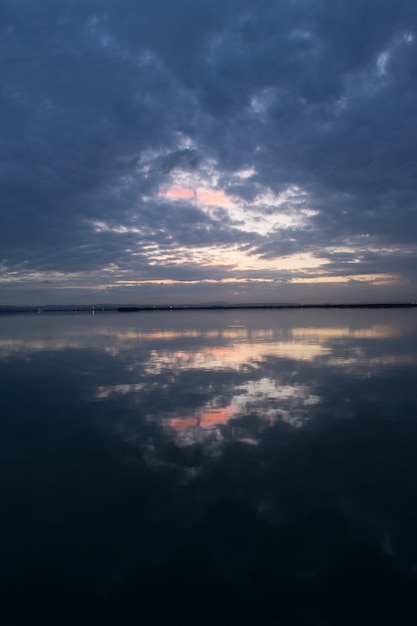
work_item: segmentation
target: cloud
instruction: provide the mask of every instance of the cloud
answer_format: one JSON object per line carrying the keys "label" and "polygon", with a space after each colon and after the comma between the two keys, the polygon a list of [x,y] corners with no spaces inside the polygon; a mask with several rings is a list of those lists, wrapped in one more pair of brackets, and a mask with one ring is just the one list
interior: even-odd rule
{"label": "cloud", "polygon": [[[329,5],[325,0],[266,2],[256,9],[249,0],[152,2],[78,0],[58,5],[51,0],[35,5],[28,0],[3,0],[0,16],[2,43],[1,59],[0,226],[1,259],[9,287],[14,277],[25,276],[25,287],[17,277],[14,291],[28,301],[28,284],[36,292],[37,280],[53,280],[58,287],[83,281],[94,290],[105,284],[111,267],[116,278],[135,281],[140,273],[158,280],[157,270],[176,251],[188,247],[191,256],[176,264],[177,280],[197,273],[206,250],[230,248],[234,254],[266,260],[265,276],[269,277],[268,261],[303,254],[330,259],[329,275],[348,276],[355,262],[355,275],[398,275],[406,300],[415,294],[416,278],[412,263],[417,229],[416,192],[417,169],[415,112],[417,105],[416,74],[417,10],[409,0],[345,1]],[[206,291],[195,286],[197,301]],[[274,280],[288,280],[278,269]],[[170,279],[170,262],[162,279]],[[253,300],[261,295],[252,284]],[[348,246],[345,256],[335,250]],[[132,292],[133,301],[142,295]]]}

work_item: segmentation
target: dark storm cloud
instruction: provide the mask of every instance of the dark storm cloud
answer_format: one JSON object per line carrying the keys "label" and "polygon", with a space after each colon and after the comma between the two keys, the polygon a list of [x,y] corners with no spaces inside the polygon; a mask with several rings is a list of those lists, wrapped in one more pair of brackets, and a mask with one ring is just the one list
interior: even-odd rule
{"label": "dark storm cloud", "polygon": [[[410,247],[416,244],[417,128],[414,115],[417,108],[417,6],[409,0],[271,1],[171,1],[95,0],[53,1],[3,0],[0,10],[1,63],[0,216],[0,261],[10,271],[18,267],[45,272],[97,271],[112,264],[121,271],[146,271],[148,260],[146,245],[153,242],[164,247],[237,246],[268,259],[307,251],[330,260],[329,272],[349,274],[356,252],[327,252],[326,247],[347,245],[358,250],[356,272],[412,272]],[[315,212],[306,223],[266,232],[245,230],[223,210],[207,212],[198,204],[161,195],[181,174],[216,180],[213,184],[249,206],[265,190],[279,195],[294,186],[307,194],[303,205],[263,203],[257,213],[272,216],[307,207]],[[373,249],[406,246],[406,250],[390,254],[364,253],[367,245]],[[251,170],[245,179],[237,177],[238,171]],[[153,266],[148,274],[159,275]]]}

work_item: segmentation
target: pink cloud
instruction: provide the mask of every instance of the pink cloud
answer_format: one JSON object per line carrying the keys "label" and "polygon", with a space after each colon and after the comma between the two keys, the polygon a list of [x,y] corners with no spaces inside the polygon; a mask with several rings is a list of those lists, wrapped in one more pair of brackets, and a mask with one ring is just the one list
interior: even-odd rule
{"label": "pink cloud", "polygon": [[195,200],[198,204],[202,205],[218,207],[230,207],[232,204],[230,199],[223,190],[215,190],[207,188],[198,188],[196,192],[189,188],[174,185],[167,190],[166,196],[173,199],[178,199]]}
{"label": "pink cloud", "polygon": [[175,186],[173,186],[168,190],[166,195],[167,195],[172,198],[177,199],[191,199],[195,196],[193,190],[181,187]]}
{"label": "pink cloud", "polygon": [[212,206],[227,207],[231,206],[231,202],[230,200],[223,190],[214,190],[202,188],[197,190],[196,196],[199,203]]}

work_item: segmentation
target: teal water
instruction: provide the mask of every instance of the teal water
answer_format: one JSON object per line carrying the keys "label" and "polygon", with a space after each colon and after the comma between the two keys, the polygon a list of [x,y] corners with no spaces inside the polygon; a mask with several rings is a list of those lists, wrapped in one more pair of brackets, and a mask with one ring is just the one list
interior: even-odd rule
{"label": "teal water", "polygon": [[145,624],[367,625],[389,620],[397,625],[417,623],[417,315],[415,310],[237,310],[131,313],[1,315],[0,320],[0,478],[1,496],[0,541],[0,623],[10,625],[55,624]]}

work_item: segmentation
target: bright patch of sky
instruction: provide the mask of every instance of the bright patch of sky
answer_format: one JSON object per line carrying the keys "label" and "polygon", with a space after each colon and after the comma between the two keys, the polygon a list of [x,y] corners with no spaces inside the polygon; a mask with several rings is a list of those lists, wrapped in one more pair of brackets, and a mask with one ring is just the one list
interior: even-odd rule
{"label": "bright patch of sky", "polygon": [[214,220],[218,218],[217,209],[222,209],[221,218],[226,219],[237,229],[246,232],[267,235],[274,231],[307,227],[310,218],[318,213],[309,207],[308,194],[296,186],[291,186],[282,192],[277,194],[270,189],[253,183],[257,192],[251,202],[228,191],[240,179],[248,180],[255,175],[255,169],[241,170],[228,177],[228,187],[224,189],[217,187],[218,182],[221,177],[220,172],[213,170],[208,180],[204,176],[181,172],[175,172],[169,183],[164,185],[160,192],[161,197],[167,201],[176,201],[189,202],[199,207]]}

